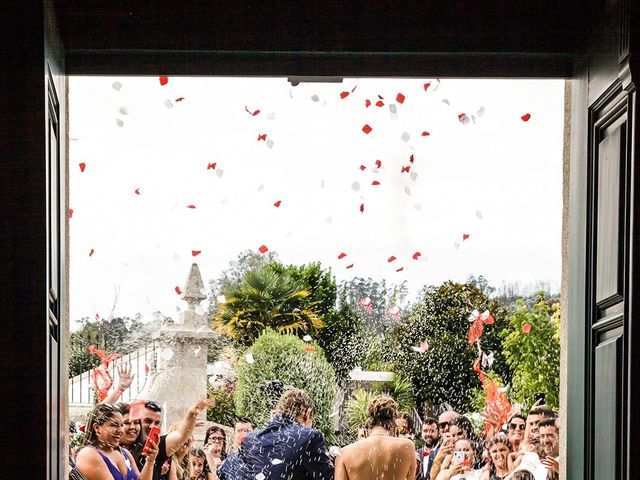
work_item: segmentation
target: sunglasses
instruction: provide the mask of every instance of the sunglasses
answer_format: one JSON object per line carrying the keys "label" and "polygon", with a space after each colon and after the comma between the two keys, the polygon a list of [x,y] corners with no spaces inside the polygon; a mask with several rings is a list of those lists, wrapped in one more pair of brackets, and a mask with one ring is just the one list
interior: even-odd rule
{"label": "sunglasses", "polygon": [[162,411],[162,407],[155,402],[153,401],[147,401],[145,404],[145,408],[149,409],[155,412],[160,412]]}
{"label": "sunglasses", "polygon": [[509,429],[514,430],[518,429],[519,430],[524,431],[525,429],[525,424],[518,424],[510,423],[509,425]]}
{"label": "sunglasses", "polygon": [[438,425],[439,428],[442,429],[450,426],[450,423],[448,422],[439,422]]}

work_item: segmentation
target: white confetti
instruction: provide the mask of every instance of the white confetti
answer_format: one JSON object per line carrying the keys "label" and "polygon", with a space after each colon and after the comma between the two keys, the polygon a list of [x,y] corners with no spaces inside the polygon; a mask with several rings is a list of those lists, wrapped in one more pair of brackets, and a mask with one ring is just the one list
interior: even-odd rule
{"label": "white confetti", "polygon": [[411,138],[410,134],[408,132],[404,132],[401,137],[402,140],[406,142],[408,142]]}
{"label": "white confetti", "polygon": [[124,126],[124,122],[120,119],[116,119],[116,123],[119,127],[123,127]]}
{"label": "white confetti", "polygon": [[270,139],[266,141],[266,144],[267,148],[272,149],[274,144],[273,140],[270,140]]}
{"label": "white confetti", "polygon": [[476,210],[475,213],[478,219],[483,219],[482,212],[480,210]]}
{"label": "white confetti", "polygon": [[326,216],[324,220],[325,222],[326,223],[330,223],[332,222],[332,218],[331,216],[327,216],[327,218]]}
{"label": "white confetti", "polygon": [[485,111],[485,107],[483,105],[482,108],[481,106],[477,112],[477,116],[479,117],[482,117],[484,115]]}
{"label": "white confetti", "polygon": [[276,119],[275,118],[275,114],[274,112],[270,112],[269,114],[268,112],[267,119],[270,120]]}
{"label": "white confetti", "polygon": [[198,346],[194,349],[193,353],[194,351],[194,356],[198,356],[199,352],[200,354],[201,348],[202,347]]}
{"label": "white confetti", "polygon": [[325,183],[324,179],[321,179],[321,188],[325,188]]}
{"label": "white confetti", "polygon": [[255,479],[258,480],[264,480],[266,478],[264,474],[260,472],[261,473],[256,474]]}
{"label": "white confetti", "polygon": [[414,207],[415,210],[420,211],[422,208],[421,204],[415,204]]}
{"label": "white confetti", "polygon": [[170,348],[165,348],[162,353],[162,357],[166,360],[168,361],[169,360],[174,356],[174,353],[172,349]]}
{"label": "white confetti", "polygon": [[352,190],[356,191],[360,190],[361,187],[359,183],[360,182],[354,181],[351,186]]}
{"label": "white confetti", "polygon": [[336,456],[340,455],[340,448],[337,446],[334,445],[329,448],[329,452],[332,456]]}
{"label": "white confetti", "polygon": [[113,82],[112,87],[114,90],[118,91],[122,88],[122,84],[118,81],[114,81],[116,82]]}
{"label": "white confetti", "polygon": [[166,108],[170,109],[174,108],[174,106],[170,99],[166,99],[168,100],[165,100],[164,104],[166,107]]}
{"label": "white confetti", "polygon": [[410,176],[411,180],[415,182],[418,176],[418,173],[414,171],[412,171],[411,173],[410,171]]}
{"label": "white confetti", "polygon": [[311,100],[314,102],[318,102],[320,100],[318,96],[318,95],[315,94],[311,96]]}
{"label": "white confetti", "polygon": [[226,303],[226,297],[223,295],[218,295],[216,298],[217,302],[222,304]]}
{"label": "white confetti", "polygon": [[259,185],[257,191],[261,192],[262,191],[264,190],[264,184],[260,184],[262,185]]}
{"label": "white confetti", "polygon": [[442,99],[442,103],[444,103],[449,106],[450,104],[449,100],[447,99]]}
{"label": "white confetti", "polygon": [[123,115],[127,115],[129,112],[129,111],[126,107],[122,106],[119,110],[119,113]]}
{"label": "white confetti", "polygon": [[305,342],[309,342],[312,341],[312,337],[309,335],[305,335],[303,338],[303,339]]}
{"label": "white confetti", "polygon": [[254,358],[251,352],[249,352],[245,355],[245,359],[247,363],[252,364],[255,362]]}
{"label": "white confetti", "polygon": [[394,104],[389,104],[389,109],[392,115],[397,113],[397,106]]}
{"label": "white confetti", "polygon": [[410,196],[411,195],[411,191],[409,187],[407,186],[405,186],[404,189],[405,193]]}
{"label": "white confetti", "polygon": [[180,259],[180,258],[179,254],[175,253],[174,253],[172,257],[174,261],[179,261]]}
{"label": "white confetti", "polygon": [[454,241],[454,247],[457,249],[461,248],[460,247],[460,243],[456,241],[455,243]]}
{"label": "white confetti", "polygon": [[[283,463],[283,460],[274,458],[274,459],[271,460],[271,464],[274,465],[278,465]],[[257,476],[256,477],[257,479]]]}
{"label": "white confetti", "polygon": [[216,169],[216,176],[217,174],[218,178],[221,178],[223,175],[224,171],[225,170],[217,168],[219,169]]}

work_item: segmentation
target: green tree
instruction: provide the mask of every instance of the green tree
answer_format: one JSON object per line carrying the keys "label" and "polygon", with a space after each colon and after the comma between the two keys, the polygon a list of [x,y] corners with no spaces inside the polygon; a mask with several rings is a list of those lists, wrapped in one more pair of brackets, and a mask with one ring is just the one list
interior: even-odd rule
{"label": "green tree", "polygon": [[538,302],[530,308],[521,300],[516,302],[516,310],[509,318],[509,329],[502,334],[505,359],[513,372],[511,383],[510,397],[515,401],[522,404],[527,408],[532,405],[535,392],[543,392],[546,396],[546,404],[553,408],[559,407],[560,331],[560,303],[547,301],[542,293],[538,297]]}
{"label": "green tree", "polygon": [[312,293],[304,283],[289,276],[278,273],[278,269],[268,264],[254,271],[247,272],[238,287],[225,291],[226,301],[219,304],[213,320],[214,326],[222,333],[247,345],[256,339],[264,329],[271,328],[280,333],[293,334],[308,334],[313,335],[325,325],[315,302],[308,300]]}
{"label": "green tree", "polygon": [[264,390],[270,382],[279,381],[284,384],[303,389],[313,401],[316,408],[314,427],[322,431],[330,442],[333,438],[334,429],[330,418],[336,393],[335,373],[332,367],[327,361],[321,348],[316,343],[306,343],[293,335],[282,335],[272,330],[266,330],[246,352],[251,354],[251,362],[247,361],[246,355],[239,360],[235,399],[236,409],[239,415],[248,417],[254,420],[258,426],[265,425],[270,419],[272,407],[269,396]]}
{"label": "green tree", "polygon": [[[453,282],[446,282],[440,286],[427,288],[423,298],[396,329],[397,347],[395,354],[395,364],[398,372],[410,380],[414,387],[418,404],[426,411],[441,403],[448,403],[459,411],[467,411],[471,405],[473,392],[480,384],[477,374],[472,370],[473,362],[479,356],[475,345],[468,345],[468,334],[471,324],[467,319],[475,308],[481,312],[488,309],[494,317],[494,325],[485,325],[481,341],[483,351],[494,353],[493,369],[506,381],[511,377],[502,355],[500,332],[507,327],[506,311],[494,300],[490,300],[475,284],[461,284]],[[414,351],[425,340],[428,347],[425,352]]]}

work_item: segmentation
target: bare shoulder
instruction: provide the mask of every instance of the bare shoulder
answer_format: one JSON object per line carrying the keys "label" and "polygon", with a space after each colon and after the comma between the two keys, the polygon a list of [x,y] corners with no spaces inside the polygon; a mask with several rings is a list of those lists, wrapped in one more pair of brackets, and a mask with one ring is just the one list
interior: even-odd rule
{"label": "bare shoulder", "polygon": [[95,449],[91,447],[83,447],[77,454],[76,461],[78,462],[82,461],[91,462],[101,461],[101,457]]}

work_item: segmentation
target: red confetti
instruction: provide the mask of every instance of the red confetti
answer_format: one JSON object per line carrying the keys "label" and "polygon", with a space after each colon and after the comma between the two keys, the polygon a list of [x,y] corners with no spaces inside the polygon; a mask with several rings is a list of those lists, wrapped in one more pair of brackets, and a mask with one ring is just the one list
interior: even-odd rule
{"label": "red confetti", "polygon": [[68,217],[69,219],[72,218],[74,210],[71,208],[69,208],[68,211]]}
{"label": "red confetti", "polygon": [[362,171],[366,170],[366,166],[364,165],[360,165],[360,167],[359,167],[361,171]]}
{"label": "red confetti", "polygon": [[382,164],[381,160],[377,160],[376,159],[375,164],[378,169],[381,168],[381,164]]}
{"label": "red confetti", "polygon": [[268,253],[268,247],[265,245],[261,245],[258,250],[260,253],[265,254],[267,251]]}
{"label": "red confetti", "polygon": [[145,374],[148,375],[150,371],[150,369],[148,365],[148,364],[145,363]]}
{"label": "red confetti", "polygon": [[174,101],[179,102],[180,102],[184,100],[184,97],[179,97]]}
{"label": "red confetti", "polygon": [[189,206],[188,204],[186,208],[193,209],[197,208],[196,207],[195,205],[191,204]]}
{"label": "red confetti", "polygon": [[414,154],[411,154],[410,157],[409,161],[411,162],[409,163],[413,163],[415,158],[414,159]]}
{"label": "red confetti", "polygon": [[421,252],[418,251],[416,252],[412,255],[412,257],[414,260],[418,260],[421,255]]}
{"label": "red confetti", "polygon": [[396,269],[396,272],[400,272],[403,271],[404,267],[399,267],[401,268]]}
{"label": "red confetti", "polygon": [[387,261],[390,263],[396,260],[397,259],[396,257],[392,255],[392,256],[389,257]]}
{"label": "red confetti", "polygon": [[368,99],[366,99],[365,102],[365,106],[366,108],[370,107],[371,103],[372,102]]}
{"label": "red confetti", "polygon": [[215,163],[208,163],[207,170],[212,169],[216,170],[217,162],[213,162]]}
{"label": "red confetti", "polygon": [[168,83],[168,77],[166,76],[160,76],[159,79],[159,81],[162,87]]}
{"label": "red confetti", "polygon": [[530,120],[531,116],[529,113],[524,114],[526,115],[521,116],[522,121],[527,122]]}
{"label": "red confetti", "polygon": [[464,241],[470,237],[470,235],[468,234],[463,234],[463,241]]}
{"label": "red confetti", "polygon": [[530,323],[526,323],[522,326],[522,330],[525,334],[529,334],[531,330],[532,327]]}
{"label": "red confetti", "polygon": [[89,254],[90,258],[94,253],[94,249],[92,247]]}
{"label": "red confetti", "polygon": [[426,131],[423,131],[421,135],[424,136],[430,136],[430,132]]}
{"label": "red confetti", "polygon": [[426,92],[430,86],[431,84],[430,82],[426,82],[425,84],[424,82],[424,91]]}
{"label": "red confetti", "polygon": [[468,116],[464,113],[462,113],[458,115],[458,117],[459,121],[464,125],[466,125],[470,121]]}
{"label": "red confetti", "polygon": [[398,93],[396,99],[397,102],[401,104],[403,104],[405,100],[405,96],[401,93]]}
{"label": "red confetti", "polygon": [[86,167],[86,163],[82,162],[80,163],[79,164],[79,165],[81,172],[84,172]]}
{"label": "red confetti", "polygon": [[384,106],[384,102],[381,100],[380,100],[374,104],[378,107],[382,107]]}
{"label": "red confetti", "polygon": [[403,166],[401,170],[401,173],[406,173],[404,172],[408,173],[410,170],[411,166],[410,165],[408,166]]}
{"label": "red confetti", "polygon": [[349,96],[350,92],[346,91],[344,91],[340,93],[340,98],[343,99]]}
{"label": "red confetti", "polygon": [[363,213],[364,211],[364,204],[362,203],[359,208],[360,212]]}
{"label": "red confetti", "polygon": [[372,130],[372,126],[371,128],[368,124],[366,124],[362,127],[362,131],[366,134],[369,134]]}
{"label": "red confetti", "polygon": [[315,349],[314,348],[310,346],[306,346],[304,347],[307,352],[311,352]]}
{"label": "red confetti", "polygon": [[134,192],[136,195],[140,195],[140,189],[138,188],[136,188]]}
{"label": "red confetti", "polygon": [[346,257],[347,255],[347,254],[343,252],[338,255],[338,259],[341,259]]}
{"label": "red confetti", "polygon": [[281,200],[279,200],[275,202],[274,205],[277,208],[279,208],[281,204]]}
{"label": "red confetti", "polygon": [[371,185],[375,186],[380,185],[380,182],[376,180],[374,180]]}
{"label": "red confetti", "polygon": [[175,290],[175,292],[179,295],[183,294],[182,293],[181,288],[180,290],[179,286],[176,286],[174,290]]}
{"label": "red confetti", "polygon": [[267,135],[268,134],[259,134],[257,140],[258,141],[266,141]]}
{"label": "red confetti", "polygon": [[195,257],[199,255],[200,253],[201,255],[201,250],[192,250],[191,253],[193,257]]}
{"label": "red confetti", "polygon": [[247,106],[245,106],[245,109],[250,115],[255,116],[257,115],[262,111],[258,109],[254,111],[253,112],[249,110]]}
{"label": "red confetti", "polygon": [[347,266],[346,269],[350,269],[353,268],[354,264],[351,264]]}

